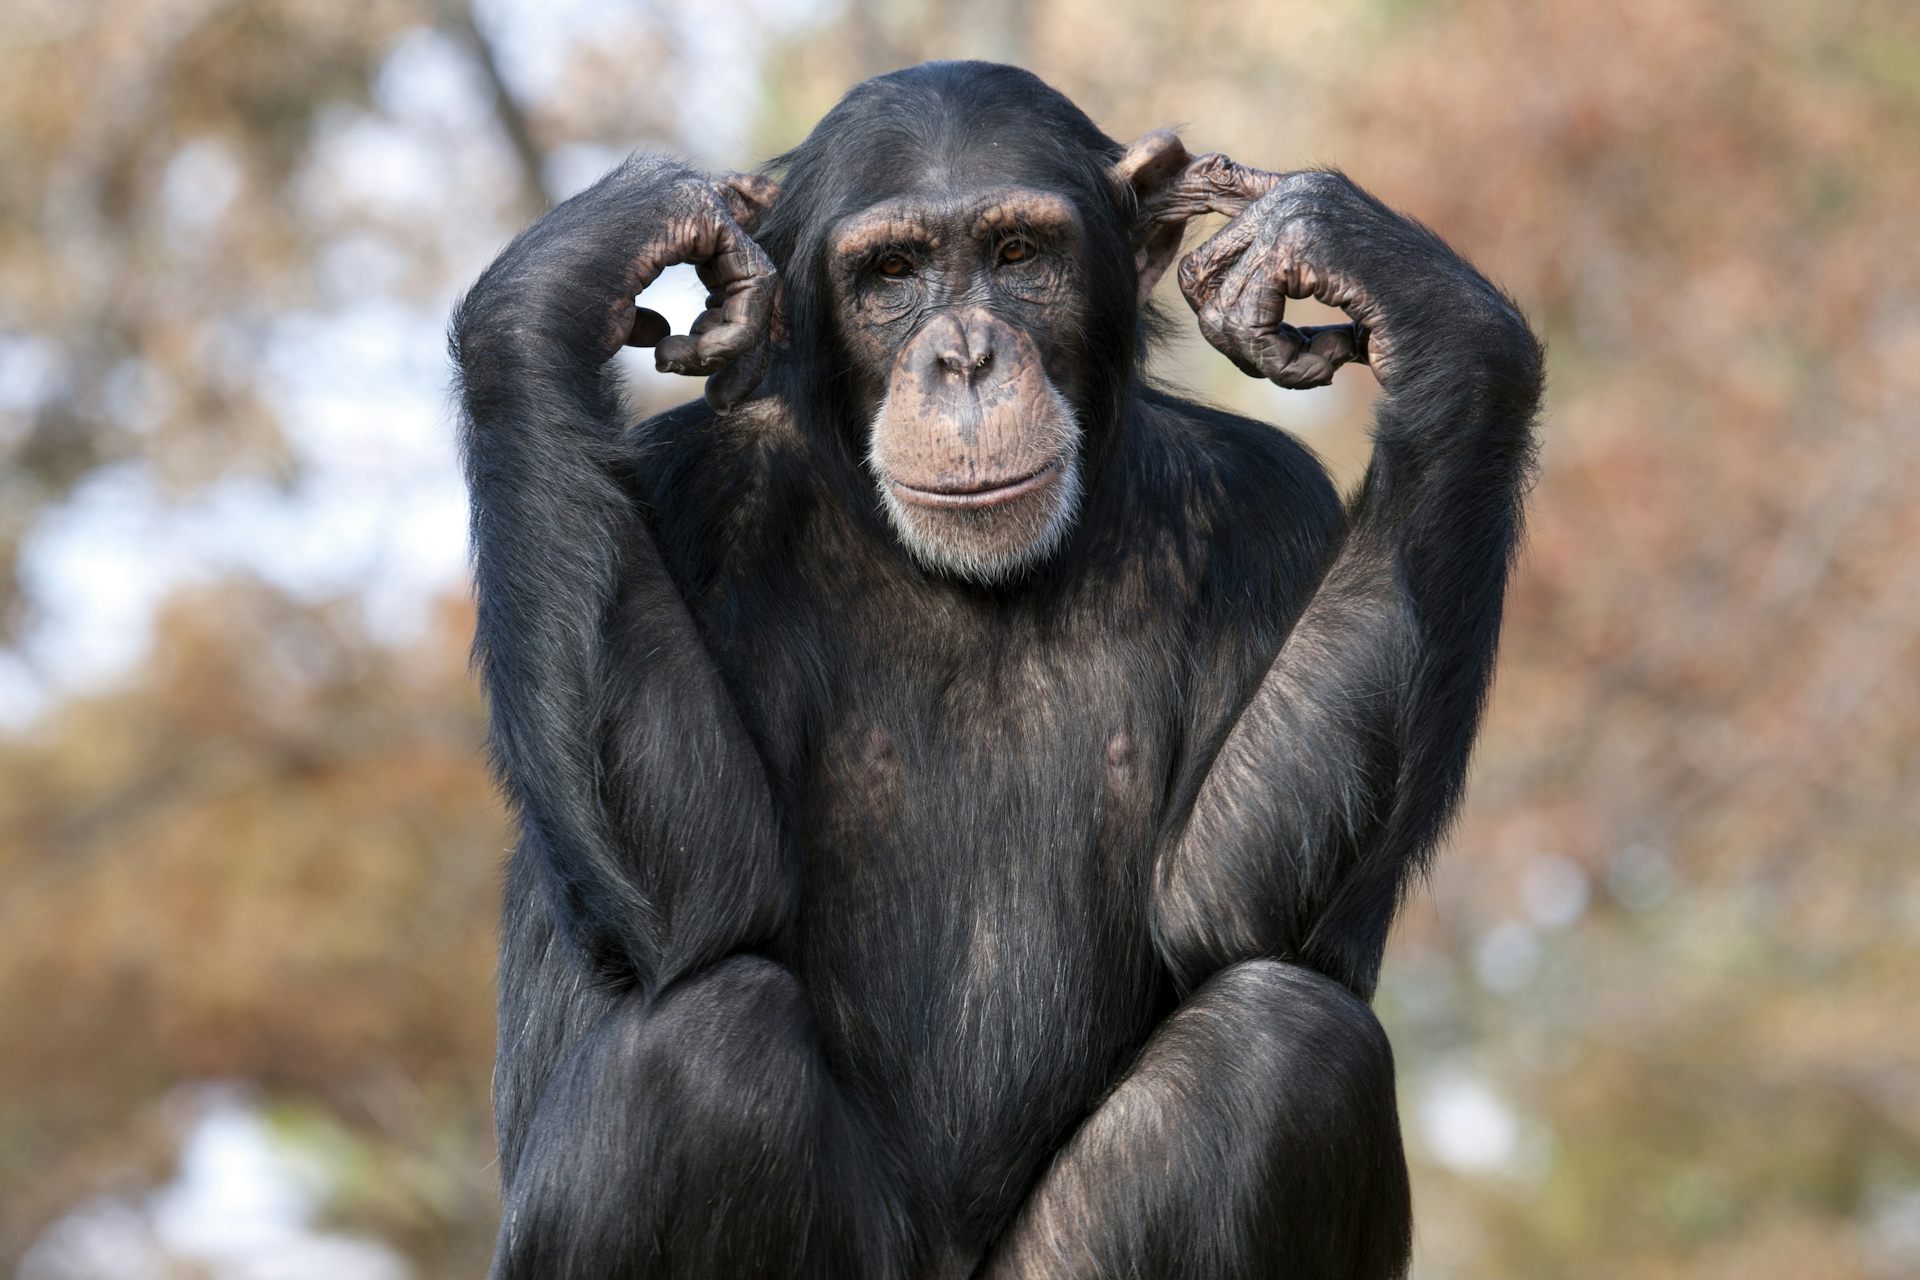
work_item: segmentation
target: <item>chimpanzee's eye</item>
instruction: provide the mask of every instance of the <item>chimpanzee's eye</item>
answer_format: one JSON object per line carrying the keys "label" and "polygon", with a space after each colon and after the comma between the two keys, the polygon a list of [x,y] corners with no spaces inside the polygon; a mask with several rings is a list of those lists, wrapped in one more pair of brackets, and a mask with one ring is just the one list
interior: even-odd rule
{"label": "chimpanzee's eye", "polygon": [[914,264],[906,255],[898,252],[889,252],[876,261],[876,270],[884,277],[891,279],[901,279],[911,276],[914,272]]}
{"label": "chimpanzee's eye", "polygon": [[996,253],[996,265],[1003,266],[1017,265],[1028,261],[1036,255],[1037,250],[1033,242],[1023,237],[1015,236],[1002,241]]}

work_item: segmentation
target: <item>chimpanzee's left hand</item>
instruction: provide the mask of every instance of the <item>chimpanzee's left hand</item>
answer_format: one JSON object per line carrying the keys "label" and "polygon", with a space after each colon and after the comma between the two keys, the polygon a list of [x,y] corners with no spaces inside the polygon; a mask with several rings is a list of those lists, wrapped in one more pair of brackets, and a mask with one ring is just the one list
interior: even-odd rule
{"label": "chimpanzee's left hand", "polygon": [[[1458,261],[1425,229],[1391,211],[1338,172],[1308,170],[1279,174],[1242,165],[1219,153],[1193,158],[1168,190],[1155,214],[1169,220],[1214,212],[1232,220],[1181,261],[1178,282],[1208,341],[1250,376],[1267,378],[1286,388],[1306,388],[1328,384],[1339,367],[1350,362],[1369,363],[1382,384],[1390,386],[1394,368],[1389,330],[1394,319],[1381,294],[1394,283],[1380,272],[1404,272],[1411,260],[1432,259],[1444,271]],[[1354,323],[1299,328],[1284,321],[1287,299],[1313,298],[1346,311]]]}

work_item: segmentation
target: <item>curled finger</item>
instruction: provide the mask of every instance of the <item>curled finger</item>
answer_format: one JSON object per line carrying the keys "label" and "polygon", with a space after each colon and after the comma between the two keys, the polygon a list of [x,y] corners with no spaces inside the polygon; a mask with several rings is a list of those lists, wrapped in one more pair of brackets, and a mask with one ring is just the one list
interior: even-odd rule
{"label": "curled finger", "polygon": [[1219,294],[1223,278],[1236,265],[1252,243],[1251,229],[1237,223],[1230,224],[1183,258],[1178,269],[1179,286],[1189,305],[1197,314]]}
{"label": "curled finger", "polygon": [[1280,323],[1252,337],[1247,343],[1250,360],[1257,365],[1261,376],[1284,386],[1295,385],[1288,380],[1288,373],[1304,359],[1309,359],[1306,353],[1307,341],[1300,329],[1290,324]]}
{"label": "curled finger", "polygon": [[1346,364],[1364,360],[1364,335],[1357,325],[1348,323],[1309,327],[1298,331],[1303,342],[1297,354],[1272,377],[1281,386],[1300,389],[1322,386],[1330,383],[1338,369]]}
{"label": "curled finger", "polygon": [[1196,312],[1199,330],[1206,341],[1248,376],[1258,378],[1266,376],[1257,364],[1249,359],[1241,339],[1233,330],[1228,310],[1216,302],[1210,301]]}
{"label": "curled finger", "polygon": [[1275,189],[1282,175],[1241,164],[1220,153],[1210,153],[1193,159],[1175,180],[1156,213],[1165,216],[1195,217],[1206,212],[1236,217],[1251,204]]}
{"label": "curled finger", "polygon": [[654,348],[656,368],[661,372],[687,376],[705,376],[713,373],[718,366],[702,360],[697,349],[698,340],[690,335],[670,335],[659,340]]}
{"label": "curled finger", "polygon": [[708,379],[703,395],[709,405],[721,413],[726,413],[739,403],[745,401],[762,379],[770,362],[770,352],[763,342],[755,346],[738,359],[731,361]]}
{"label": "curled finger", "polygon": [[637,347],[653,347],[672,333],[670,323],[659,313],[650,309],[636,306],[629,334],[625,341],[626,345]]}
{"label": "curled finger", "polygon": [[724,239],[720,252],[699,266],[699,275],[709,289],[708,310],[701,319],[713,318],[696,330],[699,357],[707,362],[734,359],[764,341],[772,309],[776,277],[771,263],[763,251],[736,227],[729,226],[722,232]]}

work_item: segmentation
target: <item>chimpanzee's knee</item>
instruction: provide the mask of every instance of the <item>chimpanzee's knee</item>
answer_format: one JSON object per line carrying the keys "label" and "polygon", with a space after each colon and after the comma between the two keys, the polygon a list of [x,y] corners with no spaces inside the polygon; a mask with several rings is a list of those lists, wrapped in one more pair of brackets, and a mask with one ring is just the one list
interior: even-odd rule
{"label": "chimpanzee's knee", "polygon": [[633,995],[616,1004],[551,1079],[532,1120],[521,1160],[506,1195],[495,1278],[708,1274],[768,1278],[836,1274],[873,1248],[858,1224],[870,1216],[859,1176],[842,1176],[850,1137],[818,1050],[806,993],[791,972],[763,958],[737,957],[676,984],[649,1001]]}
{"label": "chimpanzee's knee", "polygon": [[1394,1066],[1390,1041],[1371,1009],[1340,983],[1307,967],[1274,960],[1249,960],[1226,967],[1195,992],[1180,1016],[1204,1013],[1238,1026],[1249,1036],[1244,1051],[1260,1055],[1275,1069],[1318,1077],[1317,1097],[1340,1108],[1351,1122],[1372,1131],[1382,1118],[1394,1124]]}
{"label": "chimpanzee's knee", "polygon": [[611,1069],[626,1076],[636,1091],[680,1130],[702,1136],[692,1157],[703,1155],[733,1168],[746,1156],[806,1155],[814,1141],[828,1083],[818,1051],[812,1013],[802,985],[788,969],[762,958],[741,955],[672,986],[658,997],[647,1017],[623,1025]]}
{"label": "chimpanzee's knee", "polygon": [[1186,1280],[1231,1276],[1262,1280],[1391,1280],[1404,1274],[1410,1243],[1410,1204],[1396,1113],[1390,1047],[1373,1013],[1341,984],[1298,965],[1258,959],[1229,965],[1192,992],[1154,1034],[1139,1059],[1077,1136],[1001,1249],[992,1276],[1141,1275]]}
{"label": "chimpanzee's knee", "polygon": [[[1237,1075],[1242,1103],[1263,1114],[1271,1136],[1263,1211],[1295,1245],[1303,1262],[1310,1257],[1333,1273],[1363,1277],[1399,1276],[1404,1270],[1412,1241],[1410,1195],[1396,1105],[1393,1058],[1389,1040],[1371,1009],[1342,984],[1311,969],[1279,961],[1255,960],[1228,966],[1196,991],[1176,1018],[1206,1023],[1195,1031],[1214,1043],[1215,1060]],[[1305,1265],[1300,1274],[1323,1273]]]}

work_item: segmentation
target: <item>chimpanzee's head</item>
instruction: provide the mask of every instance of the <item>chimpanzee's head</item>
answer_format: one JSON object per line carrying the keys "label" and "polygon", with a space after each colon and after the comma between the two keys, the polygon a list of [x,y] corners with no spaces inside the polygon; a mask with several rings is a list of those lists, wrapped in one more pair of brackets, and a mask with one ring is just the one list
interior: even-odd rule
{"label": "chimpanzee's head", "polygon": [[1184,164],[1185,154],[1171,134],[1153,134],[1129,150],[1109,138],[1067,99],[1024,70],[984,63],[930,63],[871,80],[850,91],[795,150],[772,165],[784,178],[760,189],[753,233],[782,272],[784,320],[804,395],[865,463],[901,544],[927,567],[984,582],[1008,577],[1048,556],[1070,530],[1089,479],[1110,455],[1142,341],[1141,302],[1179,243],[1179,228],[1149,226],[1139,214],[1142,198]]}

